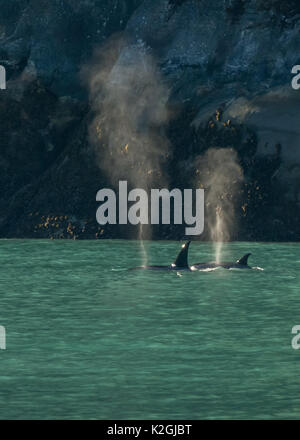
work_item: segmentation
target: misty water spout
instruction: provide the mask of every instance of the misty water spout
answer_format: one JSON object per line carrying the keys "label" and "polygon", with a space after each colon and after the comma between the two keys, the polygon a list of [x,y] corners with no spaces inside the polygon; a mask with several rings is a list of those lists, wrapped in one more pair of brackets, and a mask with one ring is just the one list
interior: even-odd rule
{"label": "misty water spout", "polygon": [[221,259],[221,253],[224,237],[224,226],[222,221],[221,210],[220,206],[217,206],[216,211],[216,216],[215,225],[212,229],[212,238],[215,244],[215,259],[217,263],[220,263]]}
{"label": "misty water spout", "polygon": [[230,148],[211,148],[203,155],[198,157],[195,162],[198,172],[197,184],[205,188],[206,211],[205,215],[206,219],[206,226],[209,231],[210,239],[215,243],[215,261],[220,263],[223,243],[231,240],[234,232],[238,226],[237,222],[236,209],[238,205],[241,191],[241,185],[243,181],[243,174],[236,151]]}
{"label": "misty water spout", "polygon": [[[83,70],[82,75],[90,90],[90,99],[94,113],[94,117],[89,127],[89,138],[96,154],[99,166],[113,187],[117,186],[118,181],[125,180],[133,187],[143,188],[147,191],[153,187],[167,186],[168,178],[164,165],[170,155],[169,144],[164,128],[168,124],[169,116],[167,106],[169,91],[162,78],[158,67],[148,47],[141,41],[136,44],[132,44],[123,39],[112,39],[96,54],[90,66],[86,66]],[[141,248],[144,264],[147,258],[143,240],[146,232],[147,239],[151,239],[151,229],[139,224],[137,236],[141,243]]]}

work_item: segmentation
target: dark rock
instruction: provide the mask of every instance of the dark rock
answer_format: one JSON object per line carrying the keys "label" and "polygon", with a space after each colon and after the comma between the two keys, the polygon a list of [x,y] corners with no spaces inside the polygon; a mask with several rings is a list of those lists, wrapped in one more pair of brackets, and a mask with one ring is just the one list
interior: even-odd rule
{"label": "dark rock", "polygon": [[[194,170],[194,159],[211,147],[236,149],[245,177],[242,199],[243,209],[239,213],[241,227],[238,239],[269,240],[299,240],[300,184],[299,124],[300,93],[290,87],[292,65],[299,64],[300,31],[300,9],[297,0],[235,0],[208,2],[201,0],[120,0],[113,2],[109,0],[0,0],[0,62],[7,70],[7,90],[0,92],[0,124],[1,140],[0,163],[0,237],[102,238],[132,235],[136,232],[114,227],[100,228],[95,219],[97,190],[111,183],[98,165],[95,152],[89,142],[88,129],[92,116],[88,92],[80,74],[82,68],[90,63],[95,49],[101,48],[111,36],[117,33],[130,45],[144,46],[155,60],[170,91],[168,106],[172,118],[165,129],[172,149],[162,171],[169,176],[170,187],[189,187]],[[153,228],[155,238],[182,238],[183,228]],[[118,65],[126,49],[121,47],[111,65]]]}

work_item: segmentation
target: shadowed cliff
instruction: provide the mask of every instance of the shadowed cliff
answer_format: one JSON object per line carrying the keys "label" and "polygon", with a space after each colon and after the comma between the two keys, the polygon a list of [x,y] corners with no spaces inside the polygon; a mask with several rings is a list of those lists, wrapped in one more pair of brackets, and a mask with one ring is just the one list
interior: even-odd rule
{"label": "shadowed cliff", "polygon": [[[300,92],[291,88],[291,68],[299,62],[300,34],[300,7],[297,1],[219,0],[212,2],[197,0],[76,1],[0,0],[0,62],[7,70],[7,89],[0,92],[0,125],[1,139],[0,162],[0,237],[86,238],[135,237],[137,229],[112,226],[100,227],[96,222],[96,191],[112,183],[100,165],[105,156],[105,137],[96,148],[90,141],[90,129],[95,111],[89,90],[81,72],[94,68],[95,54],[101,70],[101,53],[112,39],[122,41],[112,55],[107,75],[126,61],[130,63],[136,47],[147,52],[155,62],[164,85],[169,91],[166,106],[169,116],[161,128],[169,145],[159,173],[169,176],[169,187],[190,188],[198,177],[197,160],[210,148],[226,148],[235,150],[244,175],[236,215],[239,225],[232,238],[243,240],[299,240],[300,190],[300,131],[297,117],[300,109]],[[153,238],[183,238],[183,228],[171,226],[153,228]],[[128,143],[121,140],[115,151],[114,163],[121,161],[122,148]],[[141,163],[141,173],[151,173],[149,162]],[[200,238],[208,238],[206,231]],[[100,113],[103,120],[108,116]]]}

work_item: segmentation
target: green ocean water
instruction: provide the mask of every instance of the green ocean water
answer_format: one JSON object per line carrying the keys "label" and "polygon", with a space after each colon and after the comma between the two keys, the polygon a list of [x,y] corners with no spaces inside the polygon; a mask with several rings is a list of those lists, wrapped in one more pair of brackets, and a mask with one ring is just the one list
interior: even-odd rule
{"label": "green ocean water", "polygon": [[[256,419],[269,418],[300,419],[300,351],[291,348],[292,326],[300,324],[300,243],[225,243],[222,252],[223,260],[235,260],[247,252],[252,252],[249,263],[265,270],[230,270],[220,269],[210,272],[183,273],[143,271],[127,271],[129,267],[142,264],[144,256],[139,241],[96,241],[1,240],[0,322],[6,329],[6,350],[0,350],[0,419]],[[179,250],[179,242],[144,242],[149,264],[170,264]],[[190,246],[190,263],[215,259],[213,244],[196,242]]]}

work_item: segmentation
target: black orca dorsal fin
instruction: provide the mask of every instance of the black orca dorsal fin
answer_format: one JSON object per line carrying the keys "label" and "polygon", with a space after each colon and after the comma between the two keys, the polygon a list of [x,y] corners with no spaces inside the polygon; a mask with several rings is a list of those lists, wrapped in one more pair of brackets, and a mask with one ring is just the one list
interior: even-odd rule
{"label": "black orca dorsal fin", "polygon": [[243,265],[247,265],[247,263],[248,259],[251,254],[252,253],[248,253],[244,255],[241,259],[237,260],[237,263]]}
{"label": "black orca dorsal fin", "polygon": [[188,251],[191,241],[189,241],[182,245],[182,248],[173,264],[174,266],[182,268],[187,268],[188,266]]}

